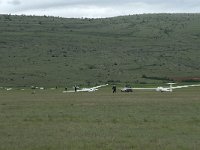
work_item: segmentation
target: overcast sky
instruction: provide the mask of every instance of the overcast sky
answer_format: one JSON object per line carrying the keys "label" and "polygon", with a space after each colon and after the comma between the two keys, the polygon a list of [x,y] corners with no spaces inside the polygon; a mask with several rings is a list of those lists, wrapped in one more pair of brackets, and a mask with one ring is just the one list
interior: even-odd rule
{"label": "overcast sky", "polygon": [[109,17],[116,16],[133,14],[152,13],[200,13],[200,0],[0,0],[0,14],[17,14],[22,15],[20,14],[33,15],[42,15],[57,16],[69,18],[70,17],[86,17],[90,18]]}

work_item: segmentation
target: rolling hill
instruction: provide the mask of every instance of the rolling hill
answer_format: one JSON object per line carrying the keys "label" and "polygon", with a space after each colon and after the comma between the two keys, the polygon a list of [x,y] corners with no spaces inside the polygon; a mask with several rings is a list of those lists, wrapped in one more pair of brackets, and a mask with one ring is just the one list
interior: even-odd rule
{"label": "rolling hill", "polygon": [[148,83],[163,82],[175,79],[191,79],[200,77],[200,14],[144,14],[142,15],[119,16],[121,17],[92,19],[86,18],[81,19],[52,17],[45,16],[41,17],[35,16],[23,16],[0,15],[0,86],[29,86],[33,85],[50,87],[51,86],[71,86],[75,84],[82,85],[94,85],[104,83],[121,83],[125,84],[140,83]]}

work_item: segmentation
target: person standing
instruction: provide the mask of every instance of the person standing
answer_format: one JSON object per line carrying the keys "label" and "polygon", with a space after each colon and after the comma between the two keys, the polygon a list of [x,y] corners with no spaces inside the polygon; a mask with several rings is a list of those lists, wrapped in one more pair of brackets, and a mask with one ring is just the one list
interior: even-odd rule
{"label": "person standing", "polygon": [[74,86],[75,92],[77,92],[77,86],[76,85]]}
{"label": "person standing", "polygon": [[115,92],[116,94],[116,85],[113,85],[112,89],[114,94]]}

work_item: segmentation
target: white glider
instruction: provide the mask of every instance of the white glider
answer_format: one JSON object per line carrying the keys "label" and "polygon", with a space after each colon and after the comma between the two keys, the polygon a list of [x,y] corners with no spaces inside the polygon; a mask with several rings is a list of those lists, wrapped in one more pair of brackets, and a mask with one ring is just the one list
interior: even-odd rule
{"label": "white glider", "polygon": [[126,92],[128,89],[137,90],[154,90],[158,92],[171,92],[175,89],[178,89],[190,87],[195,87],[200,86],[200,84],[192,85],[188,85],[176,86],[172,86],[176,83],[166,83],[169,84],[169,87],[164,87],[150,88],[125,88],[121,89],[122,92]]}
{"label": "white glider", "polygon": [[6,88],[7,92],[8,91],[12,90],[12,88]]}
{"label": "white glider", "polygon": [[63,93],[66,93],[70,92],[68,93],[73,92],[94,92],[98,90],[98,88],[103,87],[109,85],[107,84],[103,85],[100,85],[95,87],[87,88],[78,89],[75,91],[76,90],[70,91],[63,91]]}

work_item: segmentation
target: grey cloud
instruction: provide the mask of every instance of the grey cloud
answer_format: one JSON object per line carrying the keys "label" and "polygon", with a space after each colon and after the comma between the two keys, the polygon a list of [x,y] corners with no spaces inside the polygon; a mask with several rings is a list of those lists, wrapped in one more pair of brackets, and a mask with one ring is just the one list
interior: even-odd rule
{"label": "grey cloud", "polygon": [[7,2],[9,3],[7,4],[16,5],[20,5],[21,4],[20,0],[11,0]]}
{"label": "grey cloud", "polygon": [[[23,2],[24,4],[23,9],[43,9],[59,7],[68,6],[66,7],[72,6],[83,5],[88,6],[88,5],[109,7],[116,6],[122,6],[130,4],[140,3],[148,5],[161,5],[177,7],[192,7],[200,4],[200,0],[170,0],[166,1],[162,0],[66,0],[45,0],[41,1],[35,0],[35,1],[30,3],[30,2],[25,1]],[[13,0],[13,3],[17,4],[18,0]]]}

